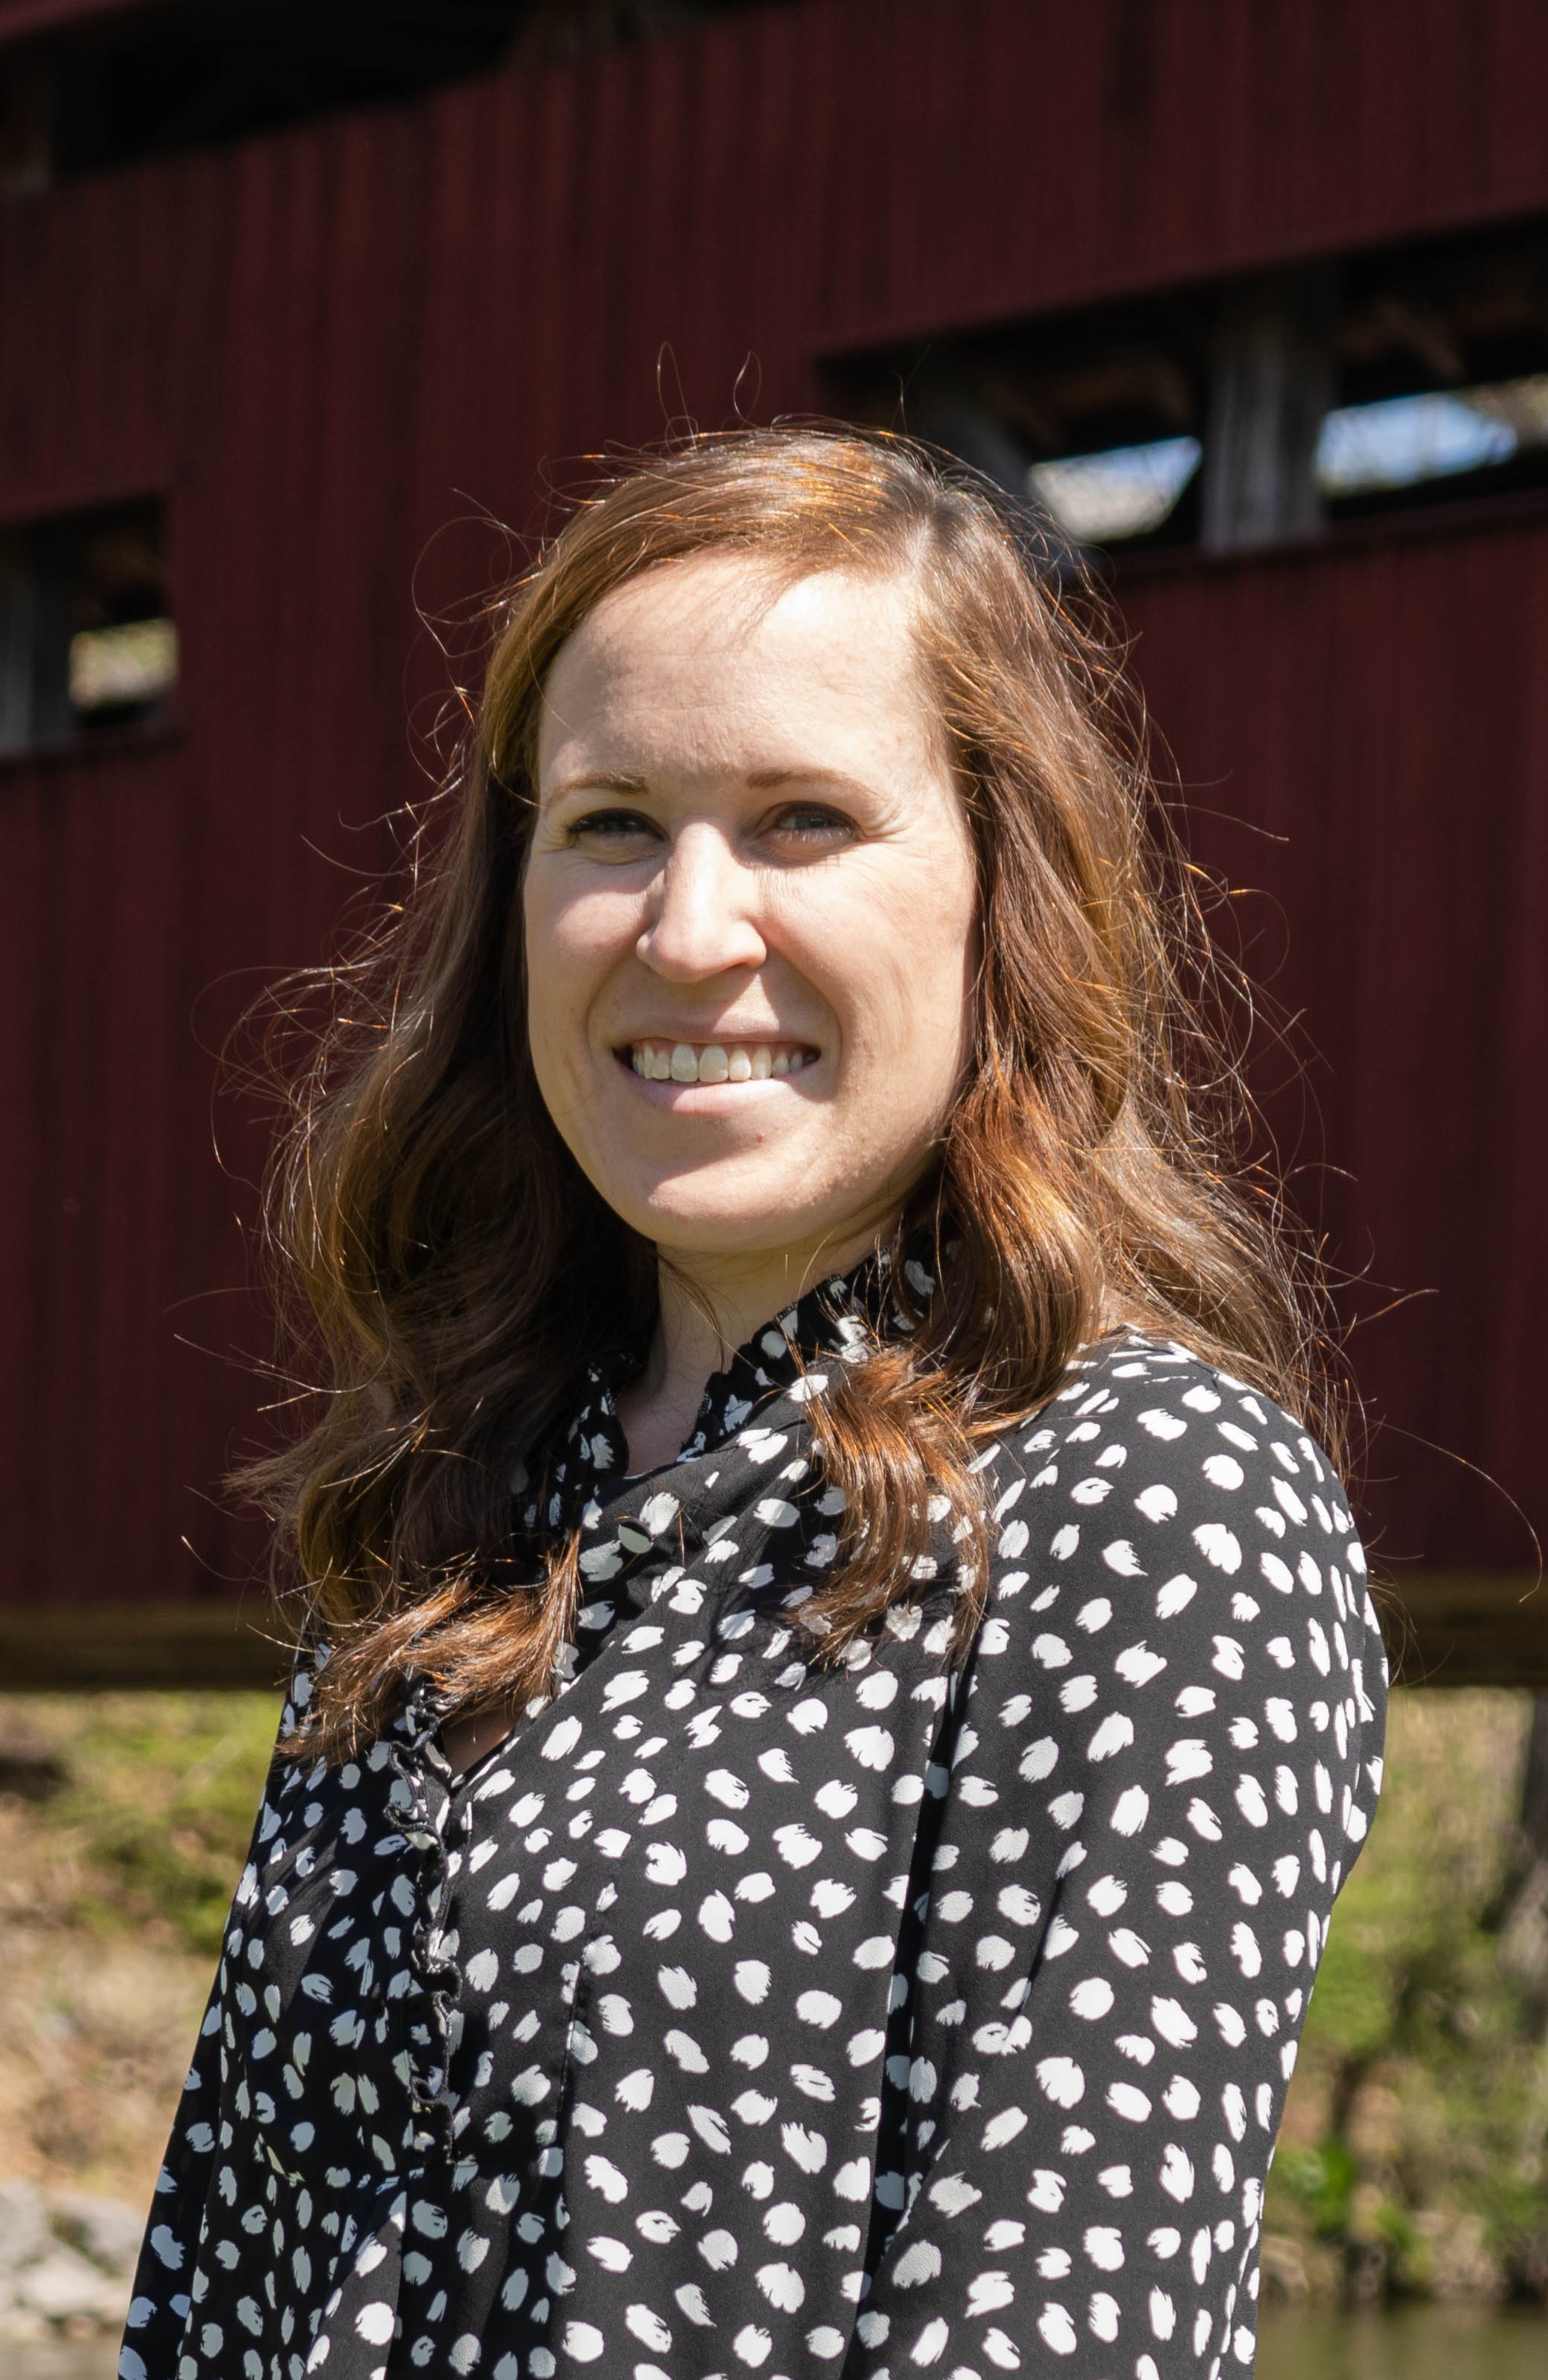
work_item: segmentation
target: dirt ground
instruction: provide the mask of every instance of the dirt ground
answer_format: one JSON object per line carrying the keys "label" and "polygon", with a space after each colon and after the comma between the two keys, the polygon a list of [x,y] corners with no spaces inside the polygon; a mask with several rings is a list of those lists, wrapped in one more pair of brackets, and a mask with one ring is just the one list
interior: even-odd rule
{"label": "dirt ground", "polygon": [[148,1925],[142,1937],[106,1937],[77,1915],[80,1876],[68,1845],[40,1832],[32,1811],[0,1800],[0,2173],[48,2186],[84,2188],[142,2204],[148,2201],[182,2073],[186,2068],[208,1982],[208,1961],[178,1939],[169,1926]]}
{"label": "dirt ground", "polygon": [[221,1919],[241,1862],[274,1721],[266,1697],[246,1696],[0,1697],[0,2180],[94,2192],[143,2207],[148,2202],[215,1961]]}

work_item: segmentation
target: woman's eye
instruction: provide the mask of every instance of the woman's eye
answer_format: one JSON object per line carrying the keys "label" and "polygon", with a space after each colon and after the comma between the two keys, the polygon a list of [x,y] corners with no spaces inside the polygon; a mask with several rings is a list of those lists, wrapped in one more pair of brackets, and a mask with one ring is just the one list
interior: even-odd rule
{"label": "woman's eye", "polygon": [[567,829],[570,841],[620,849],[640,842],[657,839],[657,830],[652,821],[640,813],[620,808],[609,808],[587,813],[572,821]]}
{"label": "woman's eye", "polygon": [[801,844],[829,843],[847,839],[853,831],[849,820],[837,811],[819,804],[788,805],[778,813],[772,823],[775,833]]}

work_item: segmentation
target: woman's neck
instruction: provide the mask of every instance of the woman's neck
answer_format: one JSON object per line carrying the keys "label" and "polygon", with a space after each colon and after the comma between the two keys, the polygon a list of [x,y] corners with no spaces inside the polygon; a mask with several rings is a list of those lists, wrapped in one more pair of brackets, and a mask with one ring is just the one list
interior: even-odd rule
{"label": "woman's neck", "polygon": [[659,1313],[645,1366],[617,1399],[618,1415],[628,1443],[631,1473],[651,1471],[675,1459],[692,1430],[707,1381],[761,1326],[790,1305],[820,1280],[848,1269],[876,1245],[877,1233],[871,1229],[813,1249],[784,1251],[774,1257],[659,1260]]}

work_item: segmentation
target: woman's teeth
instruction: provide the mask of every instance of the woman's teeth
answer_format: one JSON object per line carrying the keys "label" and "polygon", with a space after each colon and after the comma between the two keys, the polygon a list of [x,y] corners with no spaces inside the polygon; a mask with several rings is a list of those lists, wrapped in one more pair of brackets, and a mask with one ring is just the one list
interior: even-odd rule
{"label": "woman's teeth", "polygon": [[799,1044],[693,1045],[683,1042],[640,1041],[629,1046],[629,1056],[634,1073],[647,1079],[682,1084],[759,1081],[784,1077],[815,1062],[816,1052]]}

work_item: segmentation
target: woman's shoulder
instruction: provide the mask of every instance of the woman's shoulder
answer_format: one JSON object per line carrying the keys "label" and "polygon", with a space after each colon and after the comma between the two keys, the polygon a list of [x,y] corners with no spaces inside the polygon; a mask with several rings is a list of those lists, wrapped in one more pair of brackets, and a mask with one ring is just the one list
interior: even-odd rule
{"label": "woman's shoulder", "polygon": [[1193,1473],[1216,1493],[1236,1493],[1252,1473],[1300,1481],[1302,1497],[1316,1491],[1329,1507],[1340,1506],[1339,1526],[1350,1527],[1344,1492],[1332,1459],[1300,1422],[1273,1397],[1176,1341],[1131,1328],[1087,1346],[1071,1361],[1063,1383],[1030,1420],[1006,1426],[994,1441],[994,1468],[1009,1477],[1027,1471],[1044,1472],[1058,1454],[1085,1455],[1094,1470],[1110,1474],[1114,1487],[1137,1457],[1147,1469],[1187,1479]]}
{"label": "woman's shoulder", "polygon": [[1067,1560],[1078,1548],[1115,1580],[1140,1578],[1180,1552],[1233,1585],[1286,1585],[1305,1548],[1353,1575],[1362,1603],[1366,1563],[1346,1493],[1330,1456],[1301,1422],[1268,1394],[1175,1341],[1127,1330],[1080,1351],[1061,1387],[1031,1420],[1001,1431],[983,1466],[1001,1564],[1025,1553]]}
{"label": "woman's shoulder", "polygon": [[[1116,1695],[1123,1742],[1138,1742],[1144,1716],[1168,1759],[1182,1718],[1203,1742],[1212,1728],[1235,1727],[1230,1744],[1258,1741],[1265,1725],[1279,1742],[1293,1742],[1303,1712],[1303,1749],[1313,1757],[1327,1726],[1378,1727],[1386,1670],[1358,1529],[1332,1460],[1299,1420],[1266,1393],[1179,1343],[1128,1330],[1083,1351],[1056,1393],[1030,1422],[1003,1431],[981,1472],[990,1518],[990,1571],[980,1637],[981,1670],[1017,1713],[1050,1713],[1053,1727],[1094,1728],[1093,1713]],[[1192,1735],[1177,1755],[1186,1774]]]}

